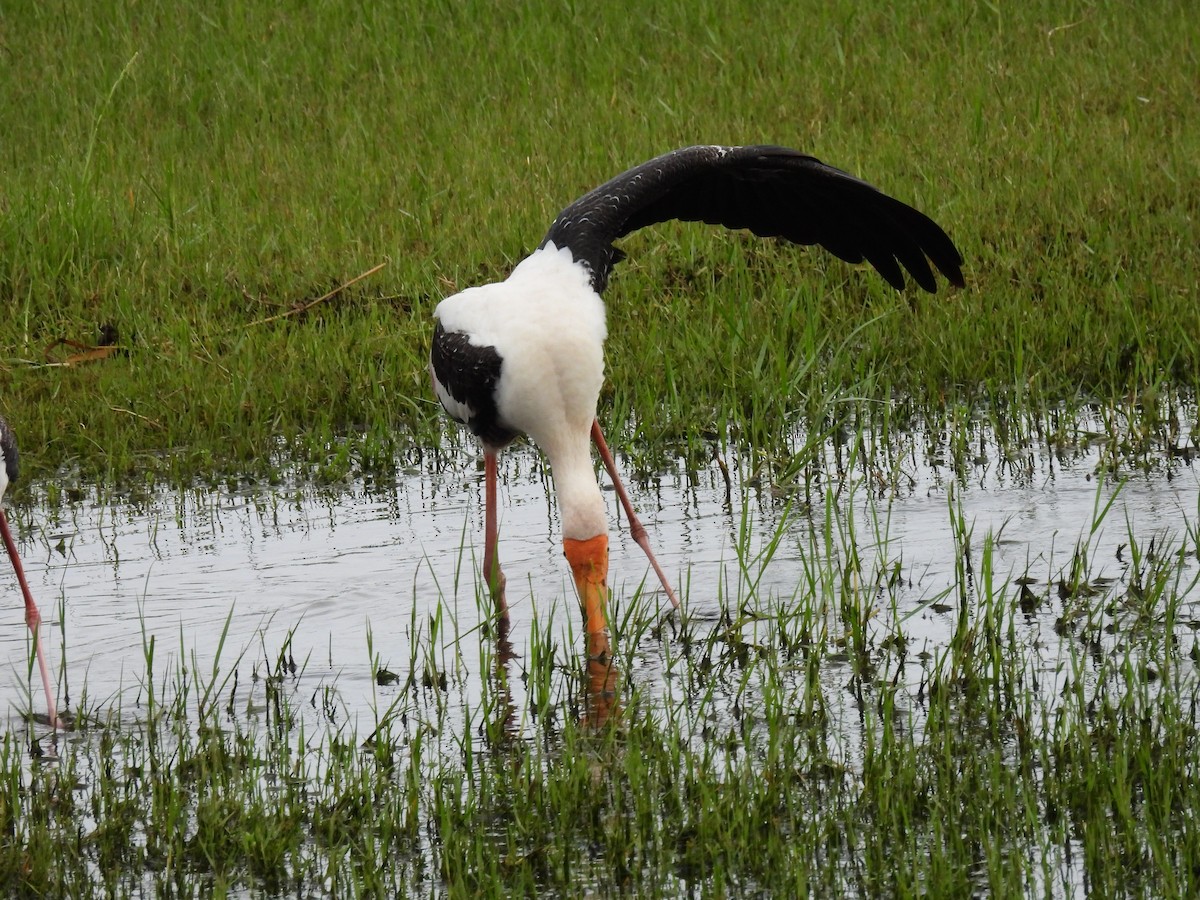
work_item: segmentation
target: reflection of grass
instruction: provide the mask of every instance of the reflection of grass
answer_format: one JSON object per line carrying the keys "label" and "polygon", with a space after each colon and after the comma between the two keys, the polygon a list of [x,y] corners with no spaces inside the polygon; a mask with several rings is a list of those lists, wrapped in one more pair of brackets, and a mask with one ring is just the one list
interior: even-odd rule
{"label": "reflection of grass", "polygon": [[[581,636],[536,619],[514,655],[494,623],[463,629],[451,603],[410,622],[411,653],[377,692],[374,722],[346,721],[337,685],[291,660],[292,636],[255,656],[202,664],[184,651],[166,675],[150,641],[140,686],[119,708],[91,707],[54,743],[55,761],[31,761],[21,737],[9,732],[0,748],[0,877],[17,893],[54,896],[125,895],[140,887],[159,895],[207,895],[237,888],[272,895],[514,895],[606,892],[660,897],[687,893],[858,896],[1195,895],[1200,864],[1200,734],[1196,730],[1195,528],[1141,538],[1129,527],[1120,572],[1102,575],[1094,544],[1104,529],[1124,530],[1099,487],[1094,523],[1081,522],[1077,546],[1033,575],[1008,582],[995,568],[996,534],[975,532],[954,501],[948,511],[954,543],[945,642],[918,644],[896,598],[910,567],[894,557],[885,514],[853,502],[838,505],[832,485],[814,509],[794,510],[772,535],[738,534],[735,560],[717,616],[658,619],[647,597],[620,598],[613,609],[619,711],[602,727],[588,726]],[[779,598],[762,585],[782,543],[801,560],[803,576],[793,594]],[[487,619],[483,595],[467,620]],[[1033,612],[1023,608],[1025,592],[1041,598]],[[368,635],[369,666],[381,669]]]}
{"label": "reflection of grass", "polygon": [[[896,428],[925,413],[980,405],[1031,414],[1193,381],[1200,370],[1197,218],[1200,120],[1192,75],[1198,23],[1181,8],[1146,15],[1122,6],[1083,6],[1075,16],[1048,2],[1007,10],[969,3],[861,9],[858,5],[766,2],[698,12],[688,3],[637,9],[421,9],[400,14],[333,3],[209,10],[100,4],[84,18],[41,7],[5,18],[0,180],[0,348],[5,410],[23,440],[31,476],[55,472],[130,484],[145,478],[264,477],[298,462],[306,479],[389,469],[397,446],[429,446],[444,425],[429,394],[424,362],[433,304],[458,287],[503,275],[539,238],[560,207],[620,169],[674,146],[702,140],[791,143],[857,172],[941,220],[964,249],[970,288],[933,297],[893,295],[875,275],[815,254],[693,226],[664,226],[626,241],[630,256],[613,283],[605,422],[631,424],[641,453],[732,429],[743,441],[769,449],[798,420],[836,425],[846,396],[896,403]],[[129,353],[68,369],[31,366],[57,338],[91,341],[108,324]],[[315,298],[386,259],[387,268],[304,314],[252,325]]]}

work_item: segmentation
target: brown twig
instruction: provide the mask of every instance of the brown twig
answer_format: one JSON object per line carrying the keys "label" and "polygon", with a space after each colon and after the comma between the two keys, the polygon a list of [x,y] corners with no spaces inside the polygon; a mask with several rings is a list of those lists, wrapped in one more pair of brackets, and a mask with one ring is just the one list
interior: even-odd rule
{"label": "brown twig", "polygon": [[268,323],[303,313],[320,303],[326,301],[356,283],[374,274],[386,266],[387,262],[385,261],[342,284],[320,297],[282,313],[252,321],[241,327],[247,328]]}
{"label": "brown twig", "polygon": [[164,430],[164,426],[159,422],[151,418],[123,407],[113,406],[109,406],[110,410],[114,412],[126,414],[143,421],[159,430]]}

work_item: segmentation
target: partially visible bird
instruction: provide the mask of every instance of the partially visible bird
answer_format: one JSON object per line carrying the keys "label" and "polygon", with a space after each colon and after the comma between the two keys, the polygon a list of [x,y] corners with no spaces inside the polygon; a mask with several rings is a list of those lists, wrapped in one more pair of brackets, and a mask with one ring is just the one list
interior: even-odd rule
{"label": "partially visible bird", "polygon": [[[58,720],[53,690],[39,631],[41,617],[31,594],[2,505],[0,505],[0,535],[6,548],[24,597],[26,623],[31,630],[48,708],[48,716],[51,727],[58,728]],[[5,419],[0,416],[0,503],[10,483],[17,479],[19,457],[14,433]]]}
{"label": "partially visible bird", "polygon": [[931,263],[953,284],[962,286],[961,255],[944,231],[927,216],[853,176],[793,150],[772,146],[694,146],[667,153],[629,170],[579,198],[560,213],[539,246],[504,281],[467,289],[443,300],[436,309],[430,368],[434,391],[448,414],[471,429],[484,446],[486,526],[483,572],[501,615],[505,615],[504,580],[497,558],[496,474],[498,453],[523,432],[545,453],[552,471],[561,514],[564,546],[591,634],[606,629],[608,542],[605,506],[594,471],[589,439],[595,442],[628,516],[632,534],[649,558],[674,605],[679,604],[654,556],[622,485],[595,416],[604,373],[605,308],[601,297],[612,269],[625,256],[612,242],[638,229],[672,219],[699,221],[804,245],[819,244],[846,262],[870,262],[896,290],[905,286],[902,268],[928,293],[937,291]]}

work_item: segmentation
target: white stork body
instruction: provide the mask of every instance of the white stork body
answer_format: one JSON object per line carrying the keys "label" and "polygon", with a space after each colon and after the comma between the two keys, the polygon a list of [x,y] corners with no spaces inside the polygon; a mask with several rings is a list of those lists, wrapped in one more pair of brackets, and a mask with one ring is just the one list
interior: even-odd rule
{"label": "white stork body", "polygon": [[[589,283],[587,272],[574,261],[569,250],[556,248],[552,244],[538,250],[522,261],[505,281],[472,288],[441,301],[434,315],[446,331],[467,334],[472,345],[493,349],[504,360],[503,375],[495,386],[494,398],[499,420],[506,428],[525,434],[545,453],[553,474],[565,538],[587,539],[606,530],[605,506],[594,475],[590,443],[590,429],[604,377],[603,344],[607,334],[604,303]],[[468,403],[458,401],[434,376],[435,392],[447,411],[459,421],[468,422],[474,413]]]}
{"label": "white stork body", "polygon": [[506,613],[504,582],[496,557],[496,464],[499,451],[522,432],[544,451],[552,469],[563,522],[564,547],[580,594],[589,635],[606,629],[607,525],[603,500],[594,473],[589,441],[595,441],[626,512],[633,537],[645,551],[674,605],[679,603],[652,554],[594,416],[603,379],[604,306],[601,297],[613,267],[623,256],[613,242],[639,228],[672,219],[706,222],[800,244],[819,244],[848,262],[869,261],[895,289],[904,288],[904,269],[929,293],[937,289],[930,261],[954,284],[962,285],[961,256],[943,230],[925,215],[852,176],[790,149],[767,146],[733,147],[698,146],[677,150],[635,167],[579,198],[560,213],[540,245],[505,281],[466,290],[439,303],[429,366],[435,391],[447,413],[472,429],[484,447],[487,490],[487,528],[483,570],[502,616]]}

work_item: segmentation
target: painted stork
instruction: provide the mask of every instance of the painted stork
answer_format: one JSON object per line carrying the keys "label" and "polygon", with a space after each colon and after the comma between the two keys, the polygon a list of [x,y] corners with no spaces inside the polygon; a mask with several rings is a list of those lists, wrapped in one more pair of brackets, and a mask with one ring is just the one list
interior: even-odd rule
{"label": "painted stork", "polygon": [[[51,727],[57,728],[58,724],[55,701],[47,663],[39,632],[41,617],[28,585],[2,504],[0,506],[0,533],[15,572],[17,580],[24,597],[26,623],[31,631],[47,702],[48,716]],[[15,481],[18,475],[19,457],[14,433],[4,418],[0,416],[0,502],[11,482]]]}
{"label": "painted stork", "polygon": [[819,244],[848,263],[868,262],[896,289],[904,289],[903,267],[924,291],[937,291],[931,263],[954,285],[962,286],[962,257],[945,232],[927,216],[853,176],[793,150],[772,146],[693,146],[668,153],[628,170],[578,199],[560,213],[537,249],[518,264],[505,281],[470,288],[445,299],[436,308],[430,367],[434,391],[449,416],[471,428],[484,447],[486,491],[484,574],[501,618],[507,614],[503,577],[497,557],[496,473],[498,452],[523,433],[541,449],[550,464],[561,514],[564,549],[575,581],[589,634],[606,629],[608,546],[606,510],[593,466],[589,440],[595,442],[628,517],[631,534],[646,553],[674,606],[679,604],[654,556],[622,485],[595,415],[604,372],[605,308],[601,297],[613,267],[625,256],[613,242],[642,227],[674,219],[703,222],[805,245]]}

